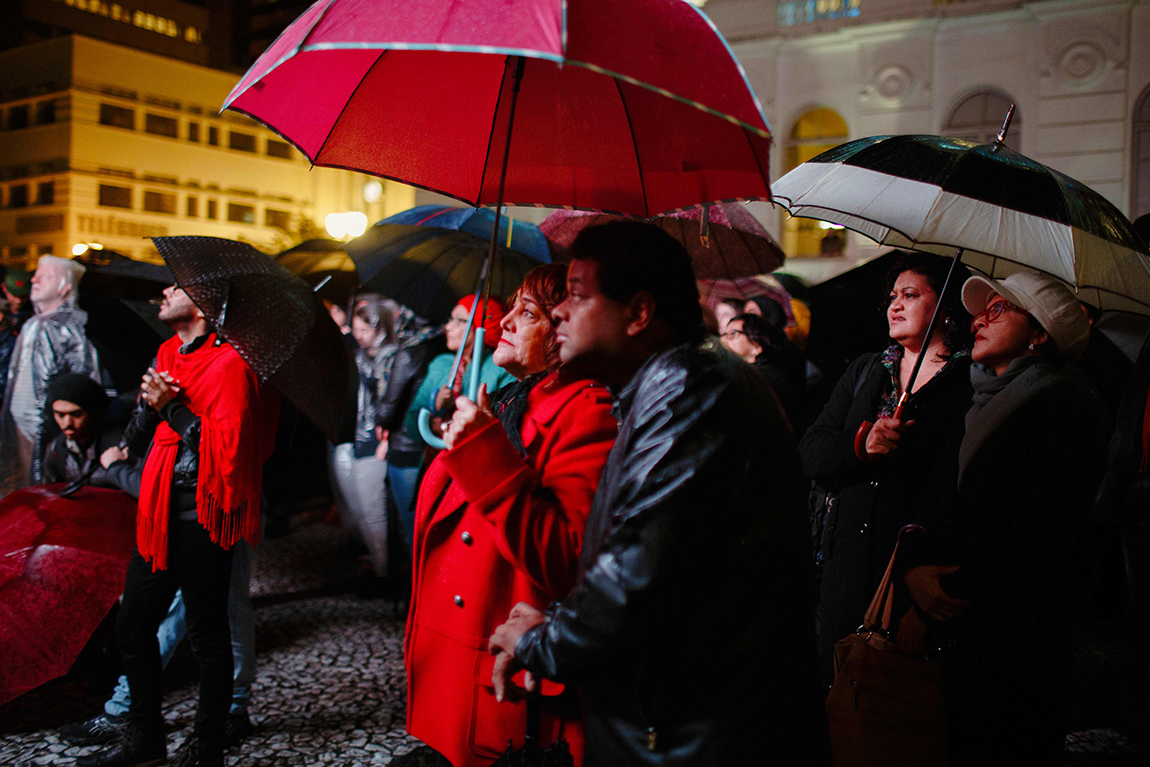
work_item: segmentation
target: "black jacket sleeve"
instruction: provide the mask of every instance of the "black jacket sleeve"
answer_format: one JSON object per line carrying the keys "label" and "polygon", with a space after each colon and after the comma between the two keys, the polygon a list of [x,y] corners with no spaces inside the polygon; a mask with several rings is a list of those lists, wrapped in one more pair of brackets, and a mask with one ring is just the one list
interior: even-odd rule
{"label": "black jacket sleeve", "polygon": [[200,418],[193,413],[182,403],[174,399],[160,409],[159,414],[179,436],[181,440],[188,449],[198,453],[201,427]]}
{"label": "black jacket sleeve", "polygon": [[[863,419],[852,415],[856,402],[856,396],[868,395],[871,387],[859,378],[869,375],[873,368],[874,354],[867,354],[853,361],[839,380],[823,411],[802,437],[800,448],[804,475],[819,482],[846,484],[853,475],[861,473],[866,469],[854,453],[855,435]],[[867,392],[860,390],[860,383]]]}
{"label": "black jacket sleeve", "polygon": [[[604,502],[611,521],[595,554],[582,560],[582,577],[567,598],[551,608],[551,619],[523,635],[516,648],[516,657],[531,670],[557,680],[585,678],[648,652],[661,643],[658,637],[679,636],[687,645],[712,632],[737,632],[724,604],[696,626],[683,626],[678,600],[731,599],[752,577],[741,578],[772,557],[764,545],[780,528],[781,499],[796,496],[785,489],[797,475],[797,459],[787,424],[773,408],[747,413],[736,429],[728,426],[745,409],[746,399],[733,393],[731,383],[715,371],[663,370],[648,371],[601,481],[611,489]],[[776,451],[788,450],[790,479],[779,478],[776,502],[743,494],[749,475],[770,483],[763,470]],[[715,595],[717,580],[735,580],[728,594]],[[748,367],[746,388],[761,386]],[[716,519],[716,509],[723,509],[721,521]],[[584,547],[597,545],[586,539]]]}

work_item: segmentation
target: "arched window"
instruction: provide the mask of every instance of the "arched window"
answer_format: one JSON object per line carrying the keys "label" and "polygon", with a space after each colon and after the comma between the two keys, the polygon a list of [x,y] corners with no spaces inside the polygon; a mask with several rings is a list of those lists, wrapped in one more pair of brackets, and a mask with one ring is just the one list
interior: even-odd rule
{"label": "arched window", "polygon": [[[845,120],[834,110],[827,108],[815,108],[805,113],[797,120],[784,145],[783,162],[785,171],[789,172],[800,164],[848,140],[848,129]],[[828,228],[827,224],[807,218],[792,218],[784,211],[782,215],[782,247],[789,257],[818,257],[825,251],[824,238],[830,247],[828,255],[840,255],[845,242],[845,230]]]}
{"label": "arched window", "polygon": [[[944,124],[943,132],[945,136],[965,139],[979,143],[990,143],[995,141],[1011,104],[1016,102],[1007,95],[991,89],[984,89],[971,94],[958,103]],[[1020,151],[1020,141],[1022,122],[1017,106],[1005,142],[1007,147],[1015,151]]]}
{"label": "arched window", "polygon": [[1133,178],[1133,201],[1131,215],[1131,220],[1150,213],[1150,86],[1143,93],[1134,112],[1133,139],[1134,159]]}

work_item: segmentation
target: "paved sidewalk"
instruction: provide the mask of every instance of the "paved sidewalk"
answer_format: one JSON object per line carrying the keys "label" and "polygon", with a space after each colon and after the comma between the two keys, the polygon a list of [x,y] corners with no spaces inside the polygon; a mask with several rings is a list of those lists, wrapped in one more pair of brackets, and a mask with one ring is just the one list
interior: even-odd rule
{"label": "paved sidewalk", "polygon": [[[291,536],[264,542],[255,552],[252,589],[256,602],[258,668],[251,713],[256,732],[226,757],[231,766],[352,765],[384,764],[418,744],[404,733],[405,685],[402,649],[404,618],[398,605],[386,600],[361,600],[351,593],[358,565],[341,530],[316,519],[295,519]],[[1105,641],[1106,632],[1093,631],[1078,643],[1070,722],[1074,730],[1068,738],[1066,765],[1134,765],[1127,740],[1118,689],[1130,683],[1122,675],[1117,649]],[[65,765],[91,750],[66,746],[56,735],[61,724],[98,713],[112,680],[95,683],[88,678],[65,678],[49,683],[0,708],[0,765]],[[196,694],[195,663],[188,648],[182,647],[165,676],[165,714],[170,728],[169,755],[191,732]]]}
{"label": "paved sidewalk", "polygon": [[[290,537],[264,542],[257,550],[252,577],[256,605],[258,668],[250,713],[256,732],[228,755],[227,764],[249,767],[328,764],[335,765],[387,764],[393,755],[404,753],[419,743],[405,734],[404,719],[406,696],[402,650],[404,618],[396,604],[385,600],[362,600],[349,593],[358,563],[347,551],[345,535],[337,528],[314,520],[301,522]],[[82,679],[64,678],[45,685],[0,708],[0,765],[65,765],[96,749],[70,747],[56,737],[61,724],[98,713],[108,688]],[[169,756],[191,732],[197,692],[195,662],[188,648],[182,647],[166,674],[164,707],[169,729]]]}

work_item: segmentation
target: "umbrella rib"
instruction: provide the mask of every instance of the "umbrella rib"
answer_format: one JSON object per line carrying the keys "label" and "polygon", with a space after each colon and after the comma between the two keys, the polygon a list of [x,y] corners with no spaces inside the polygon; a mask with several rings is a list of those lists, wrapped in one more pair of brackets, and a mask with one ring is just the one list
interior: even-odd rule
{"label": "umbrella rib", "polygon": [[331,122],[331,127],[319,149],[316,153],[315,162],[318,162],[331,136],[346,110],[358,91],[369,77],[371,73],[386,54],[388,50],[384,49],[380,54],[357,84],[340,111],[339,115]]}
{"label": "umbrella rib", "polygon": [[[501,79],[497,100],[493,114],[485,156],[480,178],[480,184],[475,197],[474,207],[478,207],[483,194],[488,164],[490,160],[495,130],[504,93],[504,85],[507,79],[507,75],[511,62],[511,56],[507,56],[505,60],[504,72]],[[513,130],[509,121],[508,131]]]}
{"label": "umbrella rib", "polygon": [[769,201],[773,201],[773,193],[771,190],[769,180],[769,174],[764,171],[752,144],[749,133],[744,128],[743,133],[750,152],[755,161],[761,176],[767,183],[767,193]]}
{"label": "umbrella rib", "polygon": [[651,212],[647,197],[645,185],[645,181],[642,169],[642,164],[628,107],[618,79],[612,78],[619,96],[620,102],[628,123],[628,131],[631,138],[634,150],[636,166],[638,171],[641,191],[643,198],[644,212],[649,216]]}

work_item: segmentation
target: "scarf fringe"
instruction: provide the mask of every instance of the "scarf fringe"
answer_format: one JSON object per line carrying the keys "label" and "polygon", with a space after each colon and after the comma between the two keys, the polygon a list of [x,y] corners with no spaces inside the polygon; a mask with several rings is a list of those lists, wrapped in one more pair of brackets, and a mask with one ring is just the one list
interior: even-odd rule
{"label": "scarf fringe", "polygon": [[260,537],[260,504],[245,500],[232,510],[225,509],[210,492],[201,492],[197,503],[198,509],[198,522],[208,531],[210,540],[226,550],[230,549],[241,540],[245,540],[254,546],[258,545]]}

